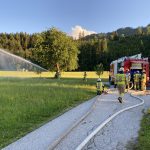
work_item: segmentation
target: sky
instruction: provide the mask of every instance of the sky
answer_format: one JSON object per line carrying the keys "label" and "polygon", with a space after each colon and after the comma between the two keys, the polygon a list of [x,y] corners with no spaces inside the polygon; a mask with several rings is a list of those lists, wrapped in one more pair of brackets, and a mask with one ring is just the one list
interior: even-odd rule
{"label": "sky", "polygon": [[55,27],[65,32],[70,35],[75,34],[79,31],[83,31],[87,34],[105,32],[109,32],[117,30],[118,28],[127,27],[132,27],[134,28],[140,26],[145,26],[150,24],[150,0],[0,0],[0,32],[14,33],[17,32],[25,32],[30,33],[41,32],[50,28]]}

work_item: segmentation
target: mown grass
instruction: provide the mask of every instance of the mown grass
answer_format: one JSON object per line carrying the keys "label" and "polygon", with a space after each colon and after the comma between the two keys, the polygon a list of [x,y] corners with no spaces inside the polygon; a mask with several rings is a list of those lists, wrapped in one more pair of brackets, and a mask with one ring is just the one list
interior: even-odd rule
{"label": "mown grass", "polygon": [[[28,71],[27,72],[19,71],[0,71],[0,77],[24,77],[24,78],[28,77],[32,78],[36,77],[34,78],[41,77],[51,77],[51,78],[55,76],[55,72],[42,72],[40,73]],[[64,78],[83,78],[84,72],[61,72],[61,77]],[[87,78],[98,78],[98,77],[95,71],[87,71]],[[104,71],[102,75],[101,74],[101,78],[105,78],[105,79],[109,77],[109,73],[108,71]]]}
{"label": "mown grass", "polygon": [[150,150],[150,108],[148,112],[148,113],[144,115],[144,116],[141,123],[141,128],[139,134],[138,143],[135,148],[137,150]]}
{"label": "mown grass", "polygon": [[52,79],[36,78],[32,79],[4,78],[0,78],[0,148],[5,146],[38,127],[59,115],[74,106],[87,100],[96,95],[95,87],[96,79],[88,79],[87,83],[80,79],[64,79],[58,80]]}

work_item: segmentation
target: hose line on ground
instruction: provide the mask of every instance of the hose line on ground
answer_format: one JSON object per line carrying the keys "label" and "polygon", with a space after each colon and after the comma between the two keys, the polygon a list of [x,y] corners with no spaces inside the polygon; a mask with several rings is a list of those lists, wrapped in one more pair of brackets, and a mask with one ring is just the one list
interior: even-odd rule
{"label": "hose line on ground", "polygon": [[141,102],[135,105],[131,106],[130,106],[119,111],[114,114],[107,119],[101,124],[88,136],[87,137],[76,149],[77,150],[82,150],[87,143],[99,132],[102,128],[114,118],[118,115],[122,113],[123,112],[136,107],[140,106],[144,104],[144,100],[142,98],[132,95],[135,93],[132,93],[129,95],[135,98],[140,100]]}

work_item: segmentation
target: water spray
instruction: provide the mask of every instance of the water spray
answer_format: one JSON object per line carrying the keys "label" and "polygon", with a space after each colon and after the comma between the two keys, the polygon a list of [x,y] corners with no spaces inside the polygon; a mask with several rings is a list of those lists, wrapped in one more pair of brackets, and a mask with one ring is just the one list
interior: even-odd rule
{"label": "water spray", "polygon": [[19,56],[12,54],[11,53],[6,51],[2,49],[0,49],[0,70],[10,70],[8,71],[17,70],[21,70],[26,71],[24,70],[35,71],[39,72],[46,71],[46,72],[49,71],[44,68],[39,66]]}

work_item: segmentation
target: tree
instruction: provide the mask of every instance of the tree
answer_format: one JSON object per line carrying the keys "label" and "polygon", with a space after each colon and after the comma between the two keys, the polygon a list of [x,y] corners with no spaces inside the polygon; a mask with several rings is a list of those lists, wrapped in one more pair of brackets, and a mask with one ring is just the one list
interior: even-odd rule
{"label": "tree", "polygon": [[[37,43],[34,49],[37,53],[37,57],[36,60],[37,62],[39,58],[41,61],[43,66],[45,66],[50,70],[57,70],[58,72],[58,67],[60,71],[61,70],[68,71],[77,69],[78,65],[78,53],[79,53],[76,45],[72,38],[68,36],[64,33],[60,31],[55,28],[52,28],[46,31],[41,34],[42,38],[42,41],[41,39],[38,45]],[[39,55],[40,57],[40,58],[38,57]]]}
{"label": "tree", "polygon": [[85,36],[85,35],[84,31],[80,31],[82,32],[79,32],[78,38],[81,39]]}
{"label": "tree", "polygon": [[150,33],[150,25],[146,27],[146,34],[149,35]]}
{"label": "tree", "polygon": [[119,38],[117,31],[113,31],[110,36],[110,39],[113,40],[118,40],[118,36]]}
{"label": "tree", "polygon": [[40,34],[33,34],[30,39],[30,44],[31,48],[29,50],[31,54],[27,56],[33,61],[33,62],[42,66],[46,68],[48,67],[46,66],[48,65],[44,64],[43,63],[44,56],[43,51],[44,53],[43,48],[44,37]]}
{"label": "tree", "polygon": [[101,43],[101,48],[102,52],[106,52],[108,48],[107,47],[107,40],[108,39],[104,38]]}
{"label": "tree", "polygon": [[[99,62],[100,57],[102,52],[101,48],[102,48],[101,44],[102,44],[100,39],[98,39],[95,45],[96,52],[95,56],[96,54],[96,59],[95,57],[96,61],[96,64],[100,63]],[[95,66],[95,65],[94,64],[94,66]]]}
{"label": "tree", "polygon": [[90,70],[94,70],[94,67],[97,61],[98,54],[97,56],[96,54],[97,46],[98,46],[96,41],[93,40],[87,41],[82,40],[82,42],[80,42],[79,51],[80,51],[79,58],[79,70],[85,71]]}
{"label": "tree", "polygon": [[138,27],[136,30],[136,34],[138,35],[142,35],[143,33],[143,31],[141,27]]}
{"label": "tree", "polygon": [[6,33],[1,33],[0,37],[1,36],[0,44],[1,42],[2,48],[8,49],[8,44],[7,46],[8,40],[8,39],[6,35]]}
{"label": "tree", "polygon": [[100,79],[100,77],[103,73],[104,69],[103,68],[103,64],[101,63],[97,65],[96,65],[95,69],[96,73],[99,77]]}

